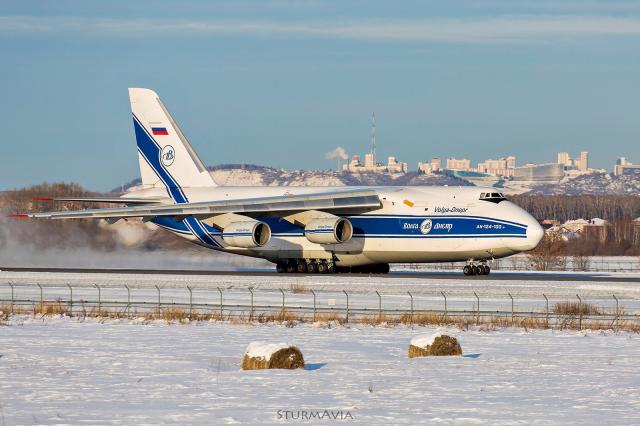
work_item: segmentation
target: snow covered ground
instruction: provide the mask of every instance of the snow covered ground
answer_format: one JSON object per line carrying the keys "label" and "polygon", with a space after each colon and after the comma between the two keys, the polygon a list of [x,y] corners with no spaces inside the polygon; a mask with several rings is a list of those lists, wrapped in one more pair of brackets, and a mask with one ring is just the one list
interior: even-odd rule
{"label": "snow covered ground", "polygon": [[[186,325],[120,320],[97,321],[62,318],[38,319],[18,316],[0,329],[0,423],[5,424],[280,424],[305,422],[283,419],[302,410],[349,414],[355,419],[314,421],[318,424],[350,422],[360,424],[640,424],[640,365],[637,361],[640,336],[625,333],[500,330],[494,332],[443,330],[457,336],[467,357],[407,358],[408,343],[412,337],[435,329],[427,328],[354,326],[349,328],[305,325],[291,328],[275,325],[250,326],[215,323],[194,323]],[[279,370],[241,371],[239,367],[246,345],[253,340],[292,342],[302,349],[308,369],[292,371]]]}

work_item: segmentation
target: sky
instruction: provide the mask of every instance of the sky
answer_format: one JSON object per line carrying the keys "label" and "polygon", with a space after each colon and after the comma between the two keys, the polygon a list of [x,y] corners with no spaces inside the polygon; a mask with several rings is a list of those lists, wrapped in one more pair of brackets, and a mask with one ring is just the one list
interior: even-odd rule
{"label": "sky", "polygon": [[557,151],[590,151],[591,166],[610,169],[618,155],[640,164],[640,3],[636,1],[414,1],[394,2],[365,0],[181,1],[0,1],[0,112],[3,138],[0,189],[10,189],[47,181],[77,182],[92,190],[106,191],[139,176],[127,87],[146,87],[157,91],[206,165],[243,163],[295,169],[334,169],[337,163],[324,155],[340,145],[351,156],[369,151],[371,115],[375,110],[377,122],[377,149],[379,160],[393,154],[415,171],[418,161],[437,156],[470,158],[474,164],[485,159],[515,155],[518,163],[555,161]]}

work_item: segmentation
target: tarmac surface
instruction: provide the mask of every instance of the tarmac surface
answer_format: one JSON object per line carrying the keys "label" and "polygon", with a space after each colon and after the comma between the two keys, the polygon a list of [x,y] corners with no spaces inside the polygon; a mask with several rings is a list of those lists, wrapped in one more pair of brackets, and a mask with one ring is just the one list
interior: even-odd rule
{"label": "tarmac surface", "polygon": [[[552,281],[575,282],[603,282],[640,283],[640,277],[625,275],[618,276],[605,273],[565,273],[543,272],[505,272],[495,271],[486,276],[464,276],[462,272],[452,271],[392,271],[388,274],[372,274],[372,276],[390,279],[429,279],[458,280],[462,279],[480,281],[511,281],[515,280],[548,282]],[[26,268],[0,267],[0,271],[17,272],[85,273],[92,274],[138,274],[142,275],[155,274],[178,275],[240,276],[249,277],[297,277],[332,276],[328,274],[294,274],[280,273],[266,269],[228,270],[162,270],[140,269],[93,269],[71,268]],[[368,274],[335,274],[336,277],[359,277],[368,276]]]}

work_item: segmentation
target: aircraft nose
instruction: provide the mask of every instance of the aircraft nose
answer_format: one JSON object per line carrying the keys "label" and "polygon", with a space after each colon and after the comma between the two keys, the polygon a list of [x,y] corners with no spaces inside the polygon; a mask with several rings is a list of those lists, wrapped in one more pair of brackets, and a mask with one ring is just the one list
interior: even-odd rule
{"label": "aircraft nose", "polygon": [[508,247],[515,252],[520,252],[532,250],[539,244],[544,235],[544,230],[534,217],[524,210],[518,207],[515,215],[517,222],[527,226],[526,231],[525,238],[510,239]]}
{"label": "aircraft nose", "polygon": [[526,240],[526,244],[524,250],[531,250],[535,248],[540,242],[544,235],[544,230],[538,222],[531,216],[527,224]]}

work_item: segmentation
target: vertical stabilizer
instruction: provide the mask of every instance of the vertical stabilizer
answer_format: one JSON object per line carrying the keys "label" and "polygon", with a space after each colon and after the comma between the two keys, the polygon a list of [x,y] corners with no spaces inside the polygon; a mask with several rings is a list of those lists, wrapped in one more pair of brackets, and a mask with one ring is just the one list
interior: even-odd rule
{"label": "vertical stabilizer", "polygon": [[211,176],[156,93],[152,90],[141,88],[130,88],[129,92],[139,159],[143,187],[164,185],[176,202],[187,202],[186,198],[181,188],[194,187],[211,187],[216,185]]}

